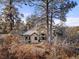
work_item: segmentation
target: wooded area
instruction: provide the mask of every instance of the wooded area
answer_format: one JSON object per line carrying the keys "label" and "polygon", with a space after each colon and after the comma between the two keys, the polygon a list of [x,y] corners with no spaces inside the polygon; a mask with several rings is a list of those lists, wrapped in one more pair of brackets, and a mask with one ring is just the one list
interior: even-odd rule
{"label": "wooded area", "polygon": [[[0,0],[0,5],[3,7],[0,12],[0,59],[79,59],[79,27],[71,27],[65,26],[66,18],[66,16],[70,10],[71,11],[75,6],[76,8],[77,4],[75,1],[67,0]],[[21,19],[25,17],[24,16],[21,12],[20,14],[19,8],[22,8],[22,5],[25,5],[26,7],[25,6],[26,10],[28,5],[30,7],[34,7],[36,13],[33,14],[27,17],[26,16],[25,22]],[[58,24],[55,23],[55,19],[60,20],[60,23]]]}

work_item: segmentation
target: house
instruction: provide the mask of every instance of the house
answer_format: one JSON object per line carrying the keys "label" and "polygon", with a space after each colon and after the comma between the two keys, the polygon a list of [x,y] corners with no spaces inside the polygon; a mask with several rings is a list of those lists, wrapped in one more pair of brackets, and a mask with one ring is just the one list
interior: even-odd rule
{"label": "house", "polygon": [[44,33],[42,33],[40,34],[36,29],[33,29],[29,30],[22,35],[26,38],[25,39],[26,43],[38,43],[42,41],[46,40],[46,37]]}
{"label": "house", "polygon": [[38,43],[39,40],[37,31],[31,30],[28,31],[23,34],[25,38],[26,43],[32,43],[30,42],[34,43]]}

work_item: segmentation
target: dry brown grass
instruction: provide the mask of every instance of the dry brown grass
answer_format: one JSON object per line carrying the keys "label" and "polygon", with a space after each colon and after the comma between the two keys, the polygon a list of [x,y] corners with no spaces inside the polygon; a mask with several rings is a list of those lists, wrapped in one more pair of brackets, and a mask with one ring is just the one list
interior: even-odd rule
{"label": "dry brown grass", "polygon": [[17,44],[18,41],[20,37],[19,36],[9,35],[7,36],[5,36],[5,41],[4,39],[5,43],[3,46],[0,46],[0,59],[72,59],[70,58],[75,56],[75,55],[72,51],[72,50],[68,48],[70,47],[65,47],[67,48],[57,45],[52,45],[54,44],[50,45],[47,43],[33,44]]}

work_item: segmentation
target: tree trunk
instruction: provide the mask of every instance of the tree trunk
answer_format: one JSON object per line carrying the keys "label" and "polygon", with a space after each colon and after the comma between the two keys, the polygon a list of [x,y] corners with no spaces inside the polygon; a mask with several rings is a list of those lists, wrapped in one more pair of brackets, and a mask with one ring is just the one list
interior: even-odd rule
{"label": "tree trunk", "polygon": [[46,0],[46,16],[47,28],[47,40],[49,43],[49,21],[48,12],[49,14],[48,9],[48,4],[49,6],[48,0]]}
{"label": "tree trunk", "polygon": [[12,1],[10,0],[9,0],[9,5],[10,7],[9,11],[10,11],[9,15],[10,21],[10,31],[14,30],[13,29],[14,24],[14,20],[12,18],[13,16],[11,12],[12,5]]}
{"label": "tree trunk", "polygon": [[[51,14],[50,25],[50,40],[54,40],[53,39],[52,34],[52,12]],[[52,43],[51,41],[49,42]]]}

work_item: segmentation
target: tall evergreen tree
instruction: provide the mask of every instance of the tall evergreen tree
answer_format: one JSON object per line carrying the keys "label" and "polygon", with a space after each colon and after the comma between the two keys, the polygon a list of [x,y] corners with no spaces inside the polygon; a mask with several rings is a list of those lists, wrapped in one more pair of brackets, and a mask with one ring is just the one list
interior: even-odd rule
{"label": "tall evergreen tree", "polygon": [[3,0],[2,3],[2,5],[3,3],[5,7],[4,8],[2,12],[2,14],[5,19],[5,20],[7,23],[9,30],[8,28],[9,32],[12,30],[13,30],[14,24],[14,23],[16,20],[20,20],[20,17],[23,15],[18,12],[18,8],[15,7],[14,2],[16,1],[10,0]]}

